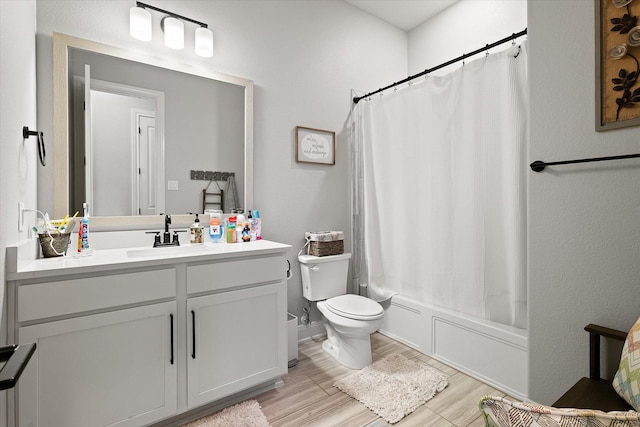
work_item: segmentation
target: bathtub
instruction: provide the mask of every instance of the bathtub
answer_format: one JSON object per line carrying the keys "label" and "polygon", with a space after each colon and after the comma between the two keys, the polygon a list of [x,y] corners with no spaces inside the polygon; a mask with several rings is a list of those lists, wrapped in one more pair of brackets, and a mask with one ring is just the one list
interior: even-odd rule
{"label": "bathtub", "polygon": [[381,303],[385,310],[385,320],[379,332],[407,345],[516,398],[525,400],[528,393],[528,342],[527,331],[466,315],[424,303],[399,295],[394,295],[390,300]]}

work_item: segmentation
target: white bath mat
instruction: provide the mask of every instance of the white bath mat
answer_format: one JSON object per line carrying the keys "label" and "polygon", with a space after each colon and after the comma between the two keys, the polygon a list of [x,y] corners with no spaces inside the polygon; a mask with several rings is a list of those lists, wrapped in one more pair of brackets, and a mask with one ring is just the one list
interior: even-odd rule
{"label": "white bath mat", "polygon": [[258,402],[254,400],[249,400],[237,404],[212,415],[204,417],[183,426],[181,427],[270,427],[267,419],[261,410]]}
{"label": "white bath mat", "polygon": [[400,354],[393,354],[382,359],[336,382],[334,386],[362,403],[389,423],[396,423],[446,388],[448,384],[447,377],[439,371],[424,364],[408,359]]}

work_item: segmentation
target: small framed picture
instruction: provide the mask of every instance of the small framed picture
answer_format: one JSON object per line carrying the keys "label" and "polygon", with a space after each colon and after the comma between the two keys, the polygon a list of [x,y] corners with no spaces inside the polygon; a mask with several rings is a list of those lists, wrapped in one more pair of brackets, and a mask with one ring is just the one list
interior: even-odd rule
{"label": "small framed picture", "polygon": [[335,132],[298,126],[296,129],[296,161],[303,163],[314,163],[330,165],[335,165]]}

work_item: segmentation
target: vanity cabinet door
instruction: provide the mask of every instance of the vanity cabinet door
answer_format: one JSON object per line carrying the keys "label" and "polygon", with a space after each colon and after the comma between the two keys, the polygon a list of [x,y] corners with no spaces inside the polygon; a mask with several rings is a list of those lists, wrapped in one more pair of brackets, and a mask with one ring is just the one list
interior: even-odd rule
{"label": "vanity cabinet door", "polygon": [[188,327],[187,350],[188,404],[190,408],[224,397],[262,383],[287,373],[286,322],[286,282],[272,284],[188,299],[187,304]]}
{"label": "vanity cabinet door", "polygon": [[107,426],[140,426],[175,414],[177,405],[176,386],[176,302],[174,301],[22,327],[18,329],[20,343],[37,342],[37,350],[22,376],[18,388],[18,426],[63,426],[68,427]]}

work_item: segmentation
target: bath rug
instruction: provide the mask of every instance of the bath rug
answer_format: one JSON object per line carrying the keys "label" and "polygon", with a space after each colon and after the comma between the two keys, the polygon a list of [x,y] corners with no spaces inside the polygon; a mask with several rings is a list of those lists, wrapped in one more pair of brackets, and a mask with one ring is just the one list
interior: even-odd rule
{"label": "bath rug", "polygon": [[270,427],[267,419],[261,410],[258,402],[254,400],[248,400],[227,408],[212,415],[204,417],[182,426],[183,427]]}
{"label": "bath rug", "polygon": [[396,423],[446,388],[448,384],[447,376],[434,368],[418,362],[411,360],[400,354],[392,354],[336,382],[334,386],[362,403],[390,424]]}

